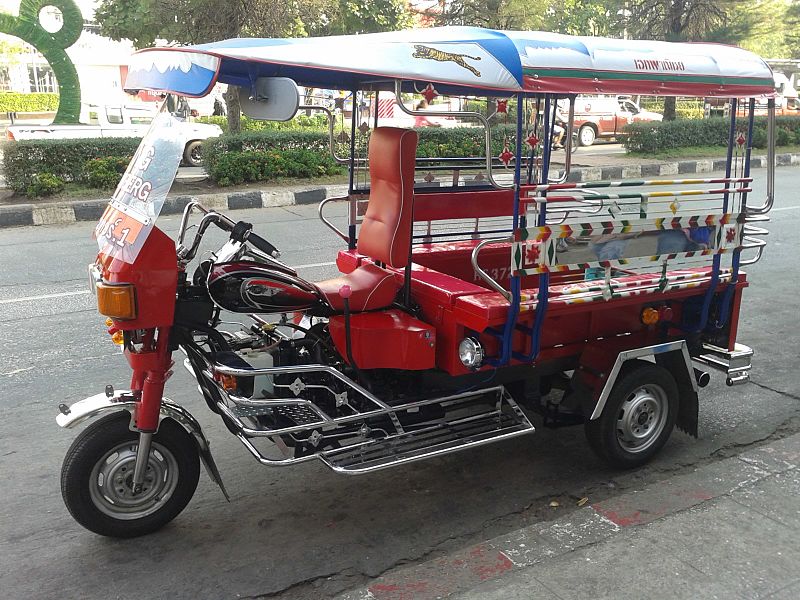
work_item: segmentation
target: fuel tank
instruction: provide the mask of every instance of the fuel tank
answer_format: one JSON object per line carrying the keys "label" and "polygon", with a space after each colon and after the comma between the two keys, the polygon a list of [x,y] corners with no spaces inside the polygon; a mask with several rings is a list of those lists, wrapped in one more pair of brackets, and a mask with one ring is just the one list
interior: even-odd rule
{"label": "fuel tank", "polygon": [[298,276],[290,269],[283,269],[250,261],[237,261],[235,262],[214,264],[208,278],[208,291],[213,300],[225,310],[244,313],[272,313],[301,311],[321,306],[325,303],[316,287]]}

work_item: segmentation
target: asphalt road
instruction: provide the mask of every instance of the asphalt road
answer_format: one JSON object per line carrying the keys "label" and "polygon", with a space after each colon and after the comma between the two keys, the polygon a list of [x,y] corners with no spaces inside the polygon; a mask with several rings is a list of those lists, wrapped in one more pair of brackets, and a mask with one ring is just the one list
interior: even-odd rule
{"label": "asphalt road", "polygon": [[[0,469],[3,485],[0,494],[0,595],[10,599],[208,598],[221,599],[276,595],[281,598],[323,598],[361,583],[400,563],[422,560],[571,510],[578,498],[588,496],[593,502],[739,452],[743,446],[800,430],[800,378],[798,374],[798,330],[800,198],[800,169],[787,167],[777,169],[777,199],[766,257],[747,271],[752,284],[745,297],[739,339],[756,349],[751,383],[728,389],[719,373],[702,393],[699,441],[677,432],[652,465],[635,472],[621,473],[608,470],[590,453],[581,428],[539,429],[535,435],[354,479],[336,475],[313,462],[286,469],[261,468],[208,410],[181,368],[168,384],[167,395],[186,406],[204,426],[232,500],[229,505],[204,473],[191,505],[170,525],[152,536],[126,541],[103,539],[84,530],[73,521],[60,501],[59,478],[61,459],[76,433],[59,429],[54,420],[59,402],[72,402],[102,390],[106,382],[125,388],[130,375],[125,361],[108,339],[87,289],[86,267],[96,252],[89,224],[0,230],[0,408]],[[236,212],[237,217],[253,220],[261,233],[284,251],[284,258],[310,280],[331,276],[338,239],[318,222],[314,206]],[[159,223],[173,233],[178,219],[165,216]],[[555,498],[561,508],[547,506]]]}

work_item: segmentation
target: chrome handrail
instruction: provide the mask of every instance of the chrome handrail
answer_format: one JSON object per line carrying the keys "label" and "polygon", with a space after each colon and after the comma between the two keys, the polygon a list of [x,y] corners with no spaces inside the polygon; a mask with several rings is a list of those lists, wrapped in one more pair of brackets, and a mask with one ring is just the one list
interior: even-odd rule
{"label": "chrome handrail", "polygon": [[[300,105],[297,110],[317,110],[325,113],[328,118],[329,148],[332,158],[339,164],[350,164],[350,159],[341,157],[336,154],[334,137],[335,119],[333,112],[327,107],[316,105]],[[354,157],[354,162],[359,163],[365,163],[367,159],[358,159]]]}
{"label": "chrome handrail", "polygon": [[746,266],[754,264],[760,260],[763,254],[764,247],[768,244],[765,240],[756,239],[749,236],[743,236],[743,242],[741,248],[742,251],[750,249],[756,249],[757,252],[754,258],[745,260],[740,260],[740,266]]}
{"label": "chrome handrail", "polygon": [[513,238],[496,238],[492,239],[487,239],[479,243],[473,250],[471,254],[471,263],[476,274],[482,279],[494,290],[501,294],[510,302],[511,300],[511,293],[503,287],[479,266],[478,261],[478,255],[481,249],[487,244],[491,243],[512,242]]}
{"label": "chrome handrail", "polygon": [[775,100],[771,98],[768,103],[767,150],[767,175],[766,179],[767,187],[767,196],[763,204],[757,207],[747,206],[745,212],[746,216],[757,215],[762,215],[768,213],[772,208],[774,203],[775,159]]}
{"label": "chrome handrail", "polygon": [[324,216],[323,212],[324,206],[328,203],[333,201],[346,200],[350,201],[349,196],[342,196],[338,197],[334,197],[325,199],[318,204],[318,214],[321,221],[338,236],[344,241],[349,242],[349,236],[340,230]]}
{"label": "chrome handrail", "polygon": [[395,91],[396,103],[403,112],[411,116],[424,116],[457,117],[474,119],[480,122],[484,128],[485,138],[486,168],[488,180],[493,187],[497,189],[514,189],[514,184],[508,185],[504,185],[497,182],[494,178],[492,165],[491,134],[491,127],[487,117],[478,112],[470,111],[421,111],[409,108],[403,103],[402,96],[402,80],[395,80]]}
{"label": "chrome handrail", "polygon": [[574,127],[574,118],[576,97],[570,98],[567,128],[565,134],[564,149],[565,147],[565,159],[564,172],[560,178],[552,178],[548,177],[548,182],[557,184],[566,182],[571,170],[572,150],[572,138]]}

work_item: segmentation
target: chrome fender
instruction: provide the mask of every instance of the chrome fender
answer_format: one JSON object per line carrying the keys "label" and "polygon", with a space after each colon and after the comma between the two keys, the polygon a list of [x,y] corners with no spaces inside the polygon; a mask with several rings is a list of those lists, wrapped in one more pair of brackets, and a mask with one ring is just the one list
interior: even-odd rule
{"label": "chrome fender", "polygon": [[[126,410],[132,414],[137,403],[131,391],[119,390],[110,395],[103,393],[92,396],[68,406],[64,404],[59,405],[60,414],[56,418],[57,424],[64,428],[72,428],[101,414],[122,409]],[[162,398],[159,422],[166,418],[172,419],[182,426],[193,438],[208,475],[220,488],[226,499],[230,500],[210,450],[210,444],[205,436],[199,423],[193,415],[183,407],[167,398]]]}

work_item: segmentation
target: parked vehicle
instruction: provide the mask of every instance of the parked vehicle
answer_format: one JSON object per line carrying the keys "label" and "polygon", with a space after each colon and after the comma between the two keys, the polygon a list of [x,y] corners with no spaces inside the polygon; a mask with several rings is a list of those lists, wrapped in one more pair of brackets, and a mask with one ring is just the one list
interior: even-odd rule
{"label": "parked vehicle", "polygon": [[[126,137],[142,137],[148,131],[159,108],[151,105],[105,105],[83,104],[81,108],[80,125],[12,125],[7,128],[7,137],[11,140],[49,139],[58,139]],[[202,162],[201,150],[203,140],[222,135],[222,129],[216,125],[196,123],[186,120],[177,120],[176,124],[183,142],[182,163],[191,166],[200,166]]]}
{"label": "parked vehicle", "polygon": [[[79,524],[99,534],[126,538],[156,531],[182,511],[196,490],[200,459],[227,496],[200,424],[186,409],[164,397],[165,384],[181,355],[208,406],[261,465],[286,466],[316,460],[341,474],[362,474],[534,433],[533,417],[546,426],[583,425],[592,450],[613,467],[630,468],[645,464],[664,446],[674,428],[698,436],[699,389],[709,382],[708,367],[722,370],[731,386],[748,380],[752,351],[736,339],[748,279],[742,268],[759,260],[764,247],[762,223],[773,204],[774,150],[766,170],[767,198],[754,203],[749,156],[755,98],[773,93],[770,70],[759,57],[733,47],[570,37],[540,32],[502,32],[476,28],[436,28],[425,30],[298,40],[231,40],[195,47],[149,49],[135,55],[127,79],[130,88],[182,94],[201,94],[219,80],[242,86],[242,107],[251,118],[289,120],[301,104],[297,85],[348,89],[353,101],[393,94],[405,113],[475,119],[477,146],[492,149],[491,119],[480,112],[438,115],[413,109],[420,96],[488,94],[515,107],[513,139],[503,128],[504,146],[499,158],[489,152],[474,161],[485,169],[482,181],[452,177],[452,185],[426,185],[430,162],[418,162],[416,131],[351,121],[338,136],[331,116],[331,151],[348,141],[350,178],[348,228],[342,232],[325,215],[330,198],[319,204],[320,218],[344,243],[336,258],[340,276],[316,283],[303,278],[249,225],[191,201],[184,211],[175,242],[157,226],[157,218],[184,148],[168,113],[156,118],[95,231],[100,251],[89,271],[99,310],[133,370],[129,390],[112,388],[68,406],[60,404],[59,425],[70,428],[94,418],[68,449],[61,477],[64,502]],[[724,175],[692,180],[634,180],[569,183],[569,162],[557,171],[550,152],[558,101],[566,98],[573,114],[576,98],[598,88],[610,93],[717,94],[749,98],[744,119],[732,111],[729,161]],[[202,247],[211,226],[226,232],[228,240],[212,252]],[[463,167],[439,158],[441,168],[460,172]],[[228,322],[245,319],[250,323],[234,331]]]}
{"label": "parked vehicle", "polygon": [[630,123],[644,121],[660,121],[664,118],[661,114],[643,109],[632,99],[628,96],[579,96],[575,103],[574,127],[577,132],[579,146],[591,146],[598,138],[609,139],[618,139],[625,135],[624,127]]}

